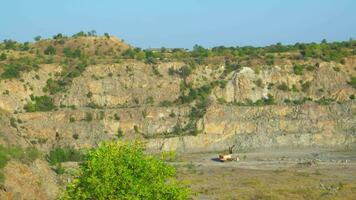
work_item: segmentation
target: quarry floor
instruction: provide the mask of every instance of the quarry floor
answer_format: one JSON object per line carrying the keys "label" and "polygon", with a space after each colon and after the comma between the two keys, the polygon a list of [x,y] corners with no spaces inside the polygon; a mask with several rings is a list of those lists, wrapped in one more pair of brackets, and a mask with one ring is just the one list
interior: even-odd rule
{"label": "quarry floor", "polygon": [[324,148],[298,148],[290,149],[286,148],[272,149],[264,149],[239,153],[240,161],[220,162],[216,159],[219,153],[189,154],[180,155],[172,164],[177,168],[177,174],[178,178],[190,186],[194,194],[194,199],[271,199],[269,200],[279,199],[356,199],[356,148]]}

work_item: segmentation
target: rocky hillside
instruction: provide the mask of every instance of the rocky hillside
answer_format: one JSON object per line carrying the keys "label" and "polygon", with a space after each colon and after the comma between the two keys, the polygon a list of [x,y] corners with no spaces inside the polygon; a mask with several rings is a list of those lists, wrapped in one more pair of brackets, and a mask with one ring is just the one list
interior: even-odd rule
{"label": "rocky hillside", "polygon": [[[283,46],[279,44],[263,47],[219,47],[207,49],[196,45],[192,51],[181,49],[142,50],[130,46],[111,36],[101,37],[79,33],[71,37],[59,34],[50,39],[42,40],[32,43],[23,43],[7,40],[0,44],[0,173],[0,198],[30,198],[52,199],[59,193],[58,186],[61,182],[58,177],[60,166],[51,164],[50,153],[57,149],[83,150],[94,147],[104,140],[129,140],[138,139],[145,142],[149,151],[205,152],[225,150],[234,145],[235,151],[264,147],[299,146],[346,146],[355,144],[356,134],[356,41],[352,40],[346,42],[301,44]],[[20,191],[19,187],[24,187],[27,179],[32,183]]]}

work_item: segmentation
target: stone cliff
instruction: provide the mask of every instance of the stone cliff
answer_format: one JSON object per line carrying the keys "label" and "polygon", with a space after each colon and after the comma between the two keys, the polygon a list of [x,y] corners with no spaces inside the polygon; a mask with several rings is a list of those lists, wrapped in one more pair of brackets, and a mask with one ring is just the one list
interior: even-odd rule
{"label": "stone cliff", "polygon": [[[204,59],[199,58],[187,59],[190,55],[186,52],[162,50],[161,54],[135,49],[114,38],[80,37],[51,40],[45,40],[31,44],[28,51],[2,48],[9,58],[0,62],[4,67],[0,68],[2,75],[0,82],[0,146],[5,147],[17,146],[34,147],[44,156],[30,164],[10,160],[3,170],[6,175],[4,185],[0,197],[21,195],[19,198],[31,199],[31,195],[35,193],[40,199],[53,199],[58,193],[55,176],[43,158],[50,151],[56,148],[86,149],[95,147],[101,142],[107,140],[129,140],[138,139],[144,141],[148,151],[163,151],[174,150],[182,153],[224,151],[233,145],[235,151],[257,148],[291,146],[303,147],[312,146],[346,146],[356,144],[356,56],[348,53],[342,60],[329,60],[318,58],[300,58],[298,53],[294,52],[269,53],[269,57],[265,55],[218,55]],[[21,73],[13,73],[11,67],[26,65],[32,59],[39,63],[26,68],[17,68]],[[31,184],[18,193],[17,188],[24,187],[25,180],[32,180]],[[49,183],[48,188],[36,183],[33,181]],[[47,50],[51,45],[56,49],[57,54]],[[20,174],[26,174],[27,178],[22,180]],[[39,171],[48,171],[46,176]],[[11,177],[7,174],[18,174]],[[351,48],[347,52],[356,51]]]}

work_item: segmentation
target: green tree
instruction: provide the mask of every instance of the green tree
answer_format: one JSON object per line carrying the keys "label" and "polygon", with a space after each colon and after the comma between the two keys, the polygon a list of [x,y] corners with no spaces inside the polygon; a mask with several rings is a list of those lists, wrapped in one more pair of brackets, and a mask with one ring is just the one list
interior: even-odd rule
{"label": "green tree", "polygon": [[39,41],[41,40],[41,36],[37,36],[33,39],[38,42]]}
{"label": "green tree", "polygon": [[81,165],[81,174],[68,185],[62,199],[94,199],[98,200],[115,199],[146,199],[150,200],[163,199],[187,199],[190,193],[188,189],[183,186],[175,180],[175,168],[167,164],[155,157],[145,154],[142,145],[136,142],[134,143],[115,142],[111,143],[102,143],[98,149],[89,151],[86,162]]}

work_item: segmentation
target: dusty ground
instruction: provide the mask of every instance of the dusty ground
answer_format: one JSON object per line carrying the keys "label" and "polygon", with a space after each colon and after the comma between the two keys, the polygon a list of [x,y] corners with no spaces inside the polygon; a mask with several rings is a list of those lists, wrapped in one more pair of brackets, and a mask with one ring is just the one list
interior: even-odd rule
{"label": "dusty ground", "polygon": [[356,148],[340,149],[314,149],[284,149],[262,150],[251,152],[241,153],[239,154],[241,161],[237,162],[226,162],[224,163],[216,161],[217,153],[204,154],[182,155],[177,158],[178,161],[171,163],[177,167],[179,179],[184,180],[192,189],[195,194],[195,199],[305,199],[356,199]]}

